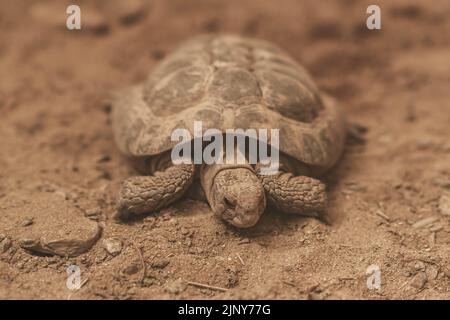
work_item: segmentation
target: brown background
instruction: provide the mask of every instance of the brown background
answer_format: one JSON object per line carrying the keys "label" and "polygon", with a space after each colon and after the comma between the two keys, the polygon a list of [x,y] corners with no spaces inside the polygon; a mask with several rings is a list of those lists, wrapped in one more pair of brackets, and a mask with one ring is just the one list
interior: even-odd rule
{"label": "brown background", "polygon": [[[68,31],[64,25],[66,4],[62,1],[2,1],[0,13],[0,233],[12,239],[12,246],[0,254],[0,298],[146,298],[295,298],[450,299],[450,218],[438,206],[444,204],[450,185],[450,1],[284,1],[210,1],[150,1],[135,15],[133,5],[119,7],[112,1],[75,1],[82,9],[82,31]],[[336,97],[350,118],[368,128],[365,145],[349,145],[341,162],[325,179],[330,189],[329,225],[307,218],[285,216],[275,212],[267,212],[262,222],[251,230],[241,231],[230,228],[214,218],[206,204],[185,200],[157,214],[126,224],[118,224],[111,219],[119,182],[134,172],[113,144],[107,99],[111,92],[143,80],[154,65],[181,41],[193,35],[205,32],[229,32],[264,38],[281,46],[310,71],[320,88]],[[35,212],[36,204],[55,194],[68,194],[68,204],[96,214],[103,228],[102,237],[89,252],[72,259],[32,255],[19,247],[17,238],[26,231],[23,220],[34,214],[45,232],[47,212]],[[364,28],[368,3],[380,5],[382,10],[382,31],[370,31]],[[88,280],[79,291],[66,289],[66,266],[76,264],[81,267],[83,280]],[[381,267],[382,290],[367,290],[365,269],[372,264]],[[101,240],[112,237],[120,238],[124,244],[122,252],[114,257],[106,255]],[[186,281],[194,281],[229,289],[225,292],[193,287]],[[141,263],[136,247],[140,248],[147,267],[146,278],[141,282]]]}

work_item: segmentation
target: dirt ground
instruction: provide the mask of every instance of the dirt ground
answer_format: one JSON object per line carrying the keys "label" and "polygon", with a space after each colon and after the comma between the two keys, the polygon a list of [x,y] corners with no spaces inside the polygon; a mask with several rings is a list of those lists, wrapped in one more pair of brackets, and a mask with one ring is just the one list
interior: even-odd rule
{"label": "dirt ground", "polygon": [[[110,1],[70,1],[81,5],[82,30],[65,29],[66,5],[64,1],[23,1],[1,1],[0,20],[0,151],[0,299],[423,299],[450,299],[450,4],[449,0],[417,1],[302,1],[288,0],[266,1],[196,1],[192,0],[150,1],[141,8],[138,0],[119,7]],[[366,127],[365,144],[348,144],[342,160],[325,178],[329,191],[329,225],[314,219],[267,212],[257,226],[248,230],[236,230],[216,219],[206,203],[185,199],[158,213],[127,223],[118,223],[112,217],[120,181],[135,173],[115,145],[110,124],[108,98],[115,90],[140,82],[168,52],[190,36],[209,32],[228,32],[267,39],[282,47],[310,71],[320,89],[336,97],[350,119]],[[70,237],[89,238],[91,249],[75,257],[41,254],[25,249],[30,237],[59,238]],[[382,15],[382,30],[369,30],[365,27],[368,4],[379,4]],[[82,287],[78,290],[69,290],[66,285],[68,265],[80,266]],[[380,267],[381,289],[367,288],[367,268],[372,265]],[[225,289],[221,290],[197,287],[188,282],[195,282]]]}

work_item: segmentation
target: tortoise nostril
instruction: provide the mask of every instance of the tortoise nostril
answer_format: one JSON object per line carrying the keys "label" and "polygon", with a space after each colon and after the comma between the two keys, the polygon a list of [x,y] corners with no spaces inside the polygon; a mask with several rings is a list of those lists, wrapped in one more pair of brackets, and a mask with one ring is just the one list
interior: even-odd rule
{"label": "tortoise nostril", "polygon": [[230,200],[226,197],[224,197],[224,203],[226,207],[230,209],[234,209],[236,207],[235,203]]}

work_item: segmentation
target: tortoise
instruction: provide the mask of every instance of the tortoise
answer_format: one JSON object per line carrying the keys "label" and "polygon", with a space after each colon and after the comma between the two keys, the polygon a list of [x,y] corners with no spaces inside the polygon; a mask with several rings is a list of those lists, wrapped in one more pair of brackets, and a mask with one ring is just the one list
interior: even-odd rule
{"label": "tortoise", "polygon": [[[172,53],[165,57],[142,84],[126,89],[118,95],[113,103],[112,121],[115,140],[120,150],[132,160],[144,175],[131,177],[122,182],[119,193],[116,216],[120,219],[135,215],[157,211],[179,199],[189,190],[200,190],[197,194],[206,199],[214,213],[235,227],[246,228],[256,225],[267,204],[283,212],[318,217],[326,211],[327,203],[326,186],[318,178],[333,166],[342,154],[346,133],[346,119],[332,98],[320,92],[305,69],[279,47],[264,40],[231,35],[201,35],[188,40]],[[215,128],[224,133],[228,128],[256,128],[279,129],[279,170],[273,175],[261,175],[261,163],[227,164],[174,164],[171,160],[171,150],[177,142],[171,140],[171,133],[178,128],[185,128],[194,134],[191,124],[195,121],[202,121],[204,129]]]}

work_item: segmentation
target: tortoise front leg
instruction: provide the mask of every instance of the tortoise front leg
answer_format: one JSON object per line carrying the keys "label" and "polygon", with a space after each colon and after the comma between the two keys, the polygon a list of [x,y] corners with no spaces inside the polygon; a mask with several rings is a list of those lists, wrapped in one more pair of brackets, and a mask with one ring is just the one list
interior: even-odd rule
{"label": "tortoise front leg", "polygon": [[142,176],[130,177],[123,182],[120,189],[116,218],[125,218],[131,215],[140,214],[155,211],[160,209],[179,199],[186,191],[193,181],[195,173],[195,166],[192,164],[183,164],[179,165],[173,165],[162,171],[158,171],[152,176]]}
{"label": "tortoise front leg", "polygon": [[258,177],[260,178],[270,204],[283,212],[288,213],[318,217],[323,213],[326,208],[327,202],[327,197],[325,189],[325,184],[318,180],[307,176],[295,176],[291,173],[280,170],[275,175],[261,175],[259,170],[261,166],[257,164],[257,169]]}

